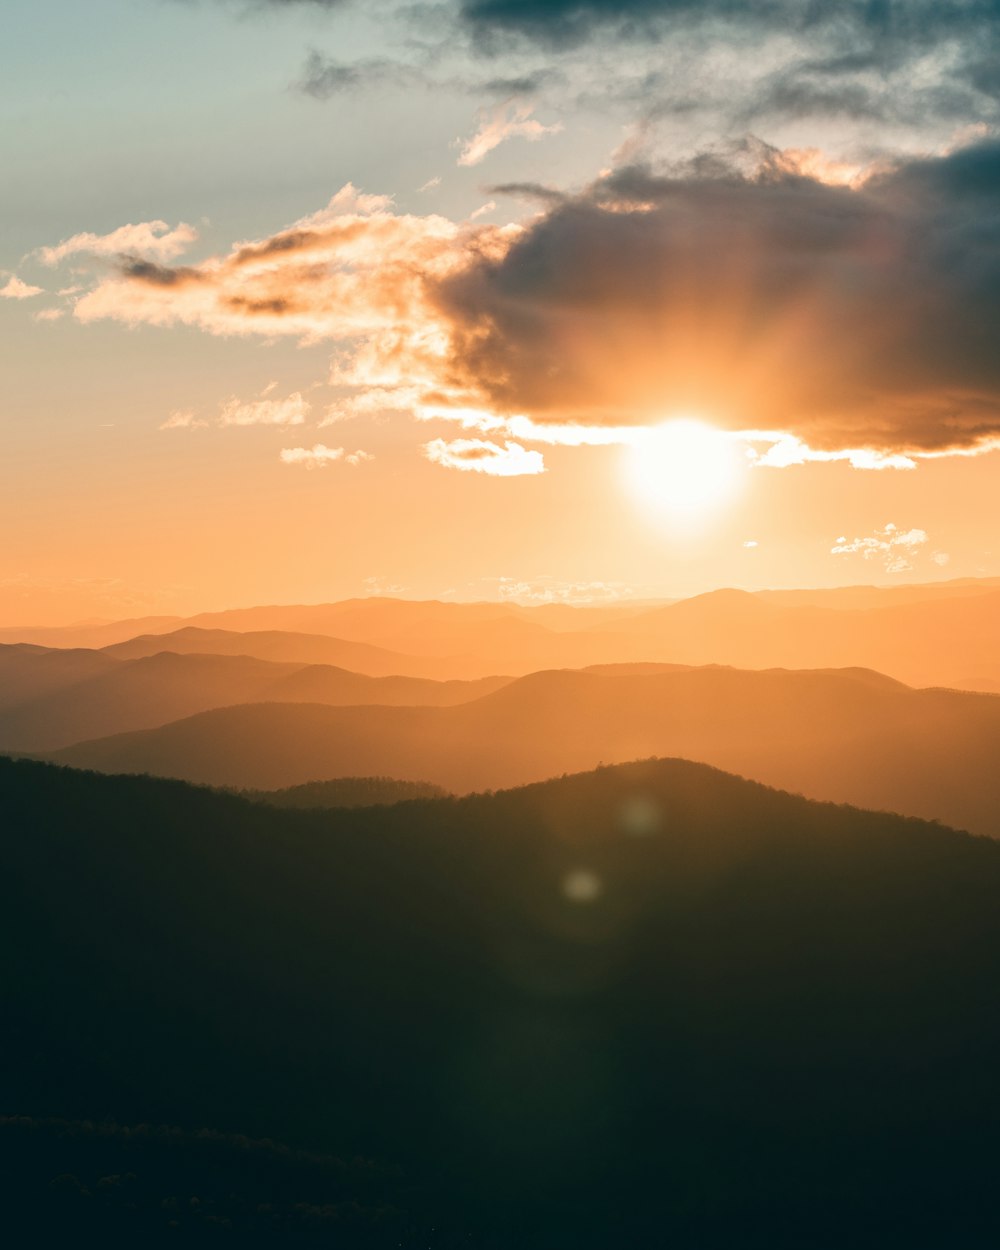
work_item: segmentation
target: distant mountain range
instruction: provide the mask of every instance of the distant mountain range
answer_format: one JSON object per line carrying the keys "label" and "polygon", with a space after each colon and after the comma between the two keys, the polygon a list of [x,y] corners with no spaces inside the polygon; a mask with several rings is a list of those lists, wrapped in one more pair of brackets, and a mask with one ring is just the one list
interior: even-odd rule
{"label": "distant mountain range", "polygon": [[[1000,1030],[1000,845],[913,820],[808,802],[681,760],[602,768],[510,792],[345,811],[287,811],[163,780],[101,776],[0,758],[4,1063],[0,1068],[0,1199],[4,1229],[22,1245],[98,1237],[101,1244],[315,1244],[353,1250],[593,1250],[647,1246],[821,1250],[995,1246],[1000,1239],[996,1189]],[[558,725],[544,691],[579,709],[600,690],[606,715],[622,700],[622,685],[560,674],[535,679],[534,701],[548,733]],[[854,712],[863,724],[869,695],[920,698],[859,674]],[[823,717],[825,679],[809,676],[811,718],[795,721],[801,734]],[[520,683],[489,697],[509,713],[524,693]],[[723,693],[749,676],[718,674]]]}
{"label": "distant mountain range", "polygon": [[587,672],[549,671],[517,679],[482,697],[450,707],[353,706],[265,703],[212,710],[153,729],[84,742],[49,753],[58,762],[105,772],[148,773],[215,785],[271,789],[340,777],[379,775],[433,783],[458,792],[521,784],[588,767],[668,754],[701,761],[808,796],[919,816],[1000,837],[1000,696],[957,691],[915,690],[869,670],[746,672],[719,667],[655,669],[643,664]]}
{"label": "distant mountain range", "polygon": [[[342,652],[333,639],[317,638],[318,647],[300,645],[302,636],[269,636],[265,652],[288,657],[283,661],[259,658],[237,651],[244,637],[248,651],[255,637],[233,634],[211,636],[211,646],[232,644],[234,653],[201,654],[195,650],[203,631],[183,630],[180,636],[168,636],[175,651],[148,646],[145,637],[102,651],[46,649],[22,645],[0,646],[0,750],[51,750],[90,737],[148,728],[210,709],[267,700],[342,705],[356,704],[445,705],[475,698],[499,688],[508,678],[487,678],[468,682],[432,680],[406,676],[374,677],[313,661],[312,656]],[[354,652],[377,649],[347,644]],[[280,644],[285,637],[292,639],[286,650]]]}
{"label": "distant mountain range", "polygon": [[941,685],[1000,692],[1000,580],[983,579],[909,586],[758,592],[723,590],[672,603],[576,607],[552,604],[531,608],[502,603],[459,604],[375,598],[320,605],[262,607],[207,614],[189,618],[149,618],[66,629],[0,630],[0,642],[79,648],[111,647],[115,655],[136,657],[160,650],[250,655],[260,659],[331,664],[374,676],[401,675],[439,679],[470,679],[500,674],[523,675],[540,669],[626,662],[717,663],[749,668],[868,667],[916,686]]}

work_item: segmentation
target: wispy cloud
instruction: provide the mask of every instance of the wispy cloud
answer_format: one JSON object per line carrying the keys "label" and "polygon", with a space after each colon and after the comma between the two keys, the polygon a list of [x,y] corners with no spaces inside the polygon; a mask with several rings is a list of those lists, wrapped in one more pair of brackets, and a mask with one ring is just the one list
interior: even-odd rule
{"label": "wispy cloud", "polygon": [[16,275],[12,275],[0,289],[0,298],[18,300],[24,300],[44,293],[43,288],[27,284]]}
{"label": "wispy cloud", "polygon": [[56,245],[42,248],[35,253],[44,264],[54,267],[69,256],[80,254],[108,257],[125,256],[137,256],[163,262],[169,261],[181,254],[198,238],[198,231],[191,225],[181,223],[172,228],[163,220],[124,225],[105,235],[86,232],[76,234]]}
{"label": "wispy cloud", "polygon": [[474,134],[462,143],[458,164],[462,166],[473,166],[480,163],[490,152],[509,139],[519,137],[534,142],[561,131],[563,127],[560,121],[546,126],[532,116],[535,105],[512,99],[480,112],[478,126]]}
{"label": "wispy cloud", "polygon": [[197,417],[193,410],[176,410],[159,426],[159,430],[187,429],[191,430],[207,428],[209,423],[205,420]]}
{"label": "wispy cloud", "polygon": [[[294,392],[283,399],[260,398],[244,401],[233,395],[222,407],[218,421],[221,426],[291,426],[303,424],[311,411],[311,405],[300,392]],[[273,388],[269,387],[265,395]]]}
{"label": "wispy cloud", "polygon": [[857,537],[850,541],[844,536],[839,537],[831,550],[832,555],[860,555],[864,560],[880,560],[888,573],[912,572],[913,565],[908,557],[928,542],[928,536],[925,530],[915,528],[902,532],[892,522],[866,537]]}
{"label": "wispy cloud", "polygon": [[540,452],[526,449],[515,442],[505,442],[503,446],[485,440],[475,439],[458,439],[450,441],[436,439],[424,445],[424,453],[429,460],[444,467],[494,476],[508,477],[540,474],[545,471],[544,458]]}
{"label": "wispy cloud", "polygon": [[852,468],[866,470],[912,470],[917,467],[912,455],[888,452],[867,448],[844,448],[836,450],[815,449],[793,435],[780,432],[747,431],[746,436],[747,442],[770,443],[764,452],[753,451],[753,463],[759,467],[783,468],[814,462],[848,462]]}
{"label": "wispy cloud", "polygon": [[343,92],[356,92],[365,88],[391,86],[408,89],[427,83],[426,75],[416,66],[386,58],[372,58],[351,62],[335,61],[314,50],[309,55],[295,87],[318,100],[326,100]]}
{"label": "wispy cloud", "polygon": [[310,448],[300,447],[282,449],[279,454],[280,461],[284,464],[301,466],[310,469],[323,468],[337,462],[342,462],[351,466],[355,466],[374,459],[372,455],[362,450],[347,453],[344,447],[331,448],[320,442]]}

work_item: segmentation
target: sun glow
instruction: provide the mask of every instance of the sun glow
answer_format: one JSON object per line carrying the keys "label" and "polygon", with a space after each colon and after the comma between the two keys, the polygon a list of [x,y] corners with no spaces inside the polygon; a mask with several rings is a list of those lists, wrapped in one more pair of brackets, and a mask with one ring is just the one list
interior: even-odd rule
{"label": "sun glow", "polygon": [[697,420],[685,418],[669,421],[644,433],[631,444],[626,455],[625,468],[630,490],[637,499],[655,511],[680,520],[694,518],[719,507],[734,496],[739,487],[744,465],[737,443],[727,435]]}

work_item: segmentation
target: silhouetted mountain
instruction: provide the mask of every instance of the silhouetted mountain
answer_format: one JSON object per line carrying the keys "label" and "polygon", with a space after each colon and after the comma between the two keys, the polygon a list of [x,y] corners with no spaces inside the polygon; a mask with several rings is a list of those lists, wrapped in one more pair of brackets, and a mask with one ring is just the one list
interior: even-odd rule
{"label": "silhouetted mountain", "polygon": [[[63,645],[101,645],[144,634],[119,654],[137,656],[165,649],[251,655],[264,659],[332,664],[372,675],[403,674],[441,679],[468,679],[500,673],[523,675],[540,669],[625,663],[724,664],[750,668],[781,666],[795,668],[869,667],[911,684],[1000,691],[1000,590],[996,579],[969,579],[924,585],[759,592],[721,590],[675,602],[584,607],[551,604],[528,607],[503,603],[449,603],[378,598],[356,599],[333,604],[274,606],[201,614],[167,635],[175,623],[171,617],[144,631],[142,621],[62,631],[0,631],[0,638]],[[233,641],[233,630],[245,631],[242,642]]]}
{"label": "silhouetted mountain", "polygon": [[94,621],[65,626],[11,626],[0,628],[0,644],[26,643],[51,648],[69,648],[96,649],[146,633],[166,632],[184,624],[184,618],[173,616],[150,616],[116,621]]}
{"label": "silhouetted mountain", "polygon": [[[987,593],[951,596],[866,609],[783,605],[773,597],[729,590],[717,591],[627,618],[615,626],[620,636],[632,636],[632,650],[645,652],[640,658],[690,664],[720,663],[753,668],[776,666],[795,668],[868,667],[917,686],[944,685],[1000,692],[1000,658],[995,641],[1000,637],[1000,591],[991,588]],[[622,660],[628,648],[619,641]]]}
{"label": "silhouetted mountain", "polygon": [[[996,1056],[1000,1041],[1000,845],[919,822],[810,803],[683,761],[647,761],[503,793],[346,811],[292,812],[151,778],[111,778],[0,760],[5,897],[0,934],[5,953],[0,1106],[38,1126],[51,1117],[94,1125],[94,1147],[5,1121],[5,1228],[27,1214],[37,1245],[74,1210],[76,1239],[109,1188],[103,1228],[140,1227],[154,1200],[214,1204],[210,1213],[239,1221],[320,1204],[357,1206],[356,1222],[302,1232],[343,1250],[374,1246],[603,1250],[627,1246],[821,1250],[995,1246],[1000,1236],[995,1190],[1000,1101]],[[341,1169],[253,1160],[262,1138],[345,1159],[375,1158],[376,1170]],[[246,1138],[213,1154],[213,1134],[193,1136],[201,1156],[171,1155],[169,1134],[140,1130],[130,1151],[116,1125],[166,1124]],[[406,1212],[428,1235],[421,1242],[366,1217],[382,1205]],[[200,1231],[198,1215],[183,1213],[182,1233]]]}
{"label": "silhouetted mountain", "polygon": [[129,659],[171,651],[176,653],[251,656],[255,658],[287,663],[332,665],[370,676],[404,675],[435,679],[452,679],[463,676],[471,666],[459,660],[438,660],[395,653],[379,647],[325,636],[272,631],[235,632],[186,627],[167,634],[142,636],[105,648],[107,653],[117,658]]}
{"label": "silhouetted mountain", "polygon": [[568,671],[538,673],[515,681],[483,698],[451,708],[252,705],[210,712],[146,732],[81,743],[52,754],[60,762],[112,772],[146,772],[216,785],[275,788],[343,776],[386,774],[403,779],[430,781],[455,792],[521,784],[563,772],[663,753],[698,760],[808,796],[940,819],[954,826],[1000,837],[1000,697],[966,692],[913,689],[870,671],[750,672],[715,667],[606,675]]}
{"label": "silhouetted mountain", "polygon": [[39,648],[0,647],[0,670],[4,677],[0,706],[0,749],[23,751],[52,750],[86,738],[153,727],[209,709],[259,701],[316,702],[334,705],[385,704],[446,706],[483,695],[504,685],[506,678],[442,682],[410,677],[370,677],[327,665],[274,662],[241,655],[178,654],[165,650],[137,659],[115,659],[109,652],[50,651]]}
{"label": "silhouetted mountain", "polygon": [[101,652],[73,649],[51,649],[25,644],[0,645],[0,714],[28,700],[45,697],[53,692],[113,670],[116,666],[113,658]]}
{"label": "silhouetted mountain", "polygon": [[871,609],[952,598],[959,599],[1000,591],[1000,578],[996,577],[954,579],[932,583],[917,583],[886,586],[862,585],[811,589],[807,588],[766,590],[755,592],[763,600],[785,606],[813,606],[840,609]]}
{"label": "silhouetted mountain", "polygon": [[393,804],[409,800],[447,797],[447,792],[441,786],[411,781],[401,781],[386,777],[348,777],[328,781],[314,782],[278,790],[244,790],[240,797],[282,808],[307,809],[330,808],[351,808]]}

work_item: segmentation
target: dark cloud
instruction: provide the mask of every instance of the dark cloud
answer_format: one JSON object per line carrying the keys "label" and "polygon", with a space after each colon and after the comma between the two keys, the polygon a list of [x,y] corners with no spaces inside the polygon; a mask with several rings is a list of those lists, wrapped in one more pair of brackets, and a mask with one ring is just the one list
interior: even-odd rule
{"label": "dark cloud", "polygon": [[479,385],[499,411],[524,411],[546,419],[630,422],[686,410],[735,428],[787,428],[820,447],[936,448],[969,444],[1000,432],[1000,354],[995,346],[1000,305],[1000,141],[990,140],[943,157],[914,160],[888,168],[854,189],[804,176],[794,158],[759,145],[728,158],[709,157],[667,174],[636,166],[619,170],[578,196],[554,204],[502,257],[483,257],[442,284],[437,297],[453,323],[455,381]]}
{"label": "dark cloud", "polygon": [[528,182],[518,182],[493,185],[486,188],[486,194],[506,196],[552,204],[560,204],[569,198],[566,193],[543,184]]}
{"label": "dark cloud", "polygon": [[374,58],[351,63],[334,61],[313,50],[309,55],[296,85],[299,90],[323,101],[343,92],[369,88],[390,87],[410,88],[427,84],[427,78],[420,69],[402,62],[385,58]]}
{"label": "dark cloud", "polygon": [[541,69],[508,77],[482,77],[475,75],[434,76],[432,72],[418,65],[387,58],[372,58],[355,62],[341,62],[312,50],[295,85],[298,90],[323,101],[345,92],[383,88],[411,89],[416,87],[448,89],[477,97],[488,96],[500,99],[531,96],[562,81],[557,71]]}
{"label": "dark cloud", "polygon": [[242,6],[249,9],[265,9],[269,8],[278,9],[307,8],[331,10],[347,8],[354,0],[224,0],[224,2]]}
{"label": "dark cloud", "polygon": [[751,32],[762,27],[793,33],[824,31],[854,40],[863,35],[871,46],[882,44],[887,49],[905,42],[931,46],[939,39],[966,35],[1000,19],[999,0],[460,0],[461,19],[487,47],[502,36],[517,35],[548,46],[565,47],[581,43],[595,36],[648,37],[664,34],[677,25],[726,23]]}
{"label": "dark cloud", "polygon": [[473,90],[487,94],[504,97],[513,96],[527,96],[535,94],[561,80],[561,76],[551,69],[539,69],[532,73],[506,77],[491,78],[471,85]]}
{"label": "dark cloud", "polygon": [[123,276],[137,282],[160,287],[174,287],[197,283],[203,281],[203,276],[197,269],[183,266],[175,267],[161,265],[155,262],[137,257],[124,257],[119,268]]}

